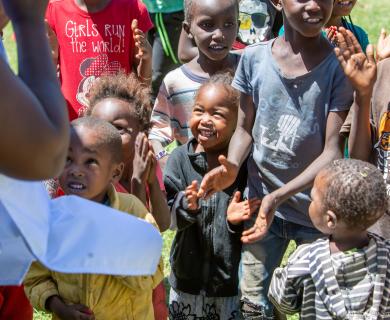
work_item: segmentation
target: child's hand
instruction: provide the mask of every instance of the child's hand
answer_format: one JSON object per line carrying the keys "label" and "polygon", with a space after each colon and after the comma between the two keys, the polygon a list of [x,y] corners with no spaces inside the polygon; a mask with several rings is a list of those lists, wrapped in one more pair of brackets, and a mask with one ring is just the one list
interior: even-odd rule
{"label": "child's hand", "polygon": [[228,161],[226,157],[221,155],[217,158],[221,165],[207,173],[202,180],[198,194],[198,197],[208,198],[213,194],[226,188],[233,184],[237,176],[238,172],[238,167],[232,163]]}
{"label": "child's hand", "polygon": [[272,193],[267,195],[262,199],[260,208],[259,213],[254,225],[249,229],[244,231],[240,240],[244,243],[252,243],[257,241],[263,238],[266,234],[273,220],[276,209],[278,205],[276,199]]}
{"label": "child's hand", "polygon": [[143,59],[143,60],[147,60],[152,58],[152,48],[145,36],[144,32],[138,28],[138,20],[134,19],[132,22],[131,29],[132,27],[133,36],[136,48],[137,48],[136,52],[135,57],[140,60]]}
{"label": "child's hand", "polygon": [[326,36],[328,39],[333,45],[337,45],[337,33],[338,35],[337,27],[333,26],[328,27],[330,28],[326,28]]}
{"label": "child's hand", "polygon": [[376,56],[378,61],[380,61],[390,57],[390,35],[387,35],[387,34],[386,30],[382,28],[381,33],[379,37],[377,45],[377,49]]}
{"label": "child's hand", "polygon": [[252,199],[239,202],[241,198],[241,194],[238,190],[234,195],[232,200],[229,205],[227,211],[227,219],[232,225],[237,225],[250,218],[254,211],[258,209],[261,203],[261,199]]}
{"label": "child's hand", "polygon": [[59,296],[55,295],[48,298],[46,302],[46,306],[48,310],[52,311],[56,315],[57,315],[59,319],[64,320],[95,320],[95,315],[94,317],[93,311],[86,306],[81,304],[66,305]]}
{"label": "child's hand", "polygon": [[48,0],[2,0],[3,4],[6,14],[14,23],[27,22],[43,22]]}
{"label": "child's hand", "polygon": [[62,320],[95,320],[95,317],[92,311],[87,306],[80,304],[76,304],[72,305],[65,305],[60,312],[55,314]]}
{"label": "child's hand", "polygon": [[151,185],[155,182],[157,178],[156,174],[156,170],[157,162],[155,154],[152,146],[149,140],[149,152],[148,156],[150,160],[150,167],[149,174],[147,179],[147,183],[150,185]]}
{"label": "child's hand", "polygon": [[367,57],[362,50],[355,36],[348,30],[344,28],[340,28],[337,36],[338,40],[338,47],[334,49],[336,55],[344,72],[351,82],[354,88],[361,94],[370,94],[376,81],[376,63],[374,57],[374,51],[372,45],[367,46]]}
{"label": "child's hand", "polygon": [[135,149],[135,153],[133,163],[133,172],[132,179],[136,179],[139,184],[143,185],[146,183],[150,173],[151,165],[151,156],[149,152],[149,142],[146,136],[142,131],[136,136]]}
{"label": "child's hand", "polygon": [[198,199],[199,201],[198,194],[198,184],[196,180],[194,180],[191,184],[191,185],[186,188],[185,192],[186,200],[187,198],[188,208],[191,212],[199,209]]}

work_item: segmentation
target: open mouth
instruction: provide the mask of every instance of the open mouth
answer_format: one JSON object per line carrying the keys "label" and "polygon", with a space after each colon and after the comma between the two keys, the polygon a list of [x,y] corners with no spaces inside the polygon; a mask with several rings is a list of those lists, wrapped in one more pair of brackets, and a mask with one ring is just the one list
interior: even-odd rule
{"label": "open mouth", "polygon": [[338,1],[338,5],[342,7],[348,7],[352,6],[353,2],[351,1],[346,1],[340,0],[342,1]]}
{"label": "open mouth", "polygon": [[308,18],[303,20],[306,21],[304,22],[315,25],[316,24],[318,24],[322,22],[322,18]]}
{"label": "open mouth", "polygon": [[86,188],[87,187],[83,184],[78,182],[71,182],[67,184],[68,188],[71,192],[75,192],[75,193],[84,191]]}
{"label": "open mouth", "polygon": [[203,140],[207,140],[215,136],[216,132],[212,130],[203,129],[199,130],[199,139]]}
{"label": "open mouth", "polygon": [[209,48],[214,51],[223,51],[227,49],[227,47],[223,45],[217,44],[213,44],[215,45],[210,45]]}

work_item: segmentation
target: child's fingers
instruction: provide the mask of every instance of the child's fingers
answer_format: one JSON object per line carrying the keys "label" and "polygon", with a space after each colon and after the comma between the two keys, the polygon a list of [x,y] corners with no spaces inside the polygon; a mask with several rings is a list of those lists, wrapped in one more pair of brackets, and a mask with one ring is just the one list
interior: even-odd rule
{"label": "child's fingers", "polygon": [[240,202],[241,197],[241,193],[240,191],[236,191],[234,194],[231,202],[233,203],[237,203]]}
{"label": "child's fingers", "polygon": [[354,53],[362,53],[363,51],[358,41],[354,35],[350,30],[346,30],[347,35],[351,42],[351,45],[354,49]]}
{"label": "child's fingers", "polygon": [[382,27],[378,41],[378,43],[380,43],[384,41],[387,35],[387,33],[385,29],[383,28]]}
{"label": "child's fingers", "polygon": [[149,146],[147,139],[144,133],[142,133],[141,146],[142,144],[142,157],[145,161],[147,158],[149,150],[148,146]]}
{"label": "child's fingers", "polygon": [[334,48],[334,51],[339,62],[343,69],[344,70],[346,69],[347,63],[344,57],[341,52],[340,48],[336,48],[338,47]]}
{"label": "child's fingers", "polygon": [[366,55],[369,63],[374,64],[375,66],[376,61],[375,63],[374,50],[374,49],[373,45],[369,44],[366,49]]}
{"label": "child's fingers", "polygon": [[132,21],[131,28],[134,34],[134,32],[137,28],[138,30],[138,21],[137,19],[133,19]]}

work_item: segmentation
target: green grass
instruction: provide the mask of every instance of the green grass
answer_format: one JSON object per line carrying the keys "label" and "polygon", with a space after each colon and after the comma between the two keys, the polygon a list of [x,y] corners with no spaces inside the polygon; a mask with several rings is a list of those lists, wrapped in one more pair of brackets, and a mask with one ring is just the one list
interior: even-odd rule
{"label": "green grass", "polygon": [[[390,1],[386,0],[359,0],[353,12],[352,16],[354,23],[366,30],[372,43],[376,44],[379,33],[382,27],[384,27],[390,31],[390,15],[388,14],[390,11]],[[15,44],[12,34],[12,29],[9,25],[5,30],[4,35],[4,43],[8,53],[11,66],[14,71],[17,72],[17,60]],[[174,233],[169,231],[164,233],[163,237],[164,239],[163,256],[166,275],[168,275],[170,270],[169,263],[169,252],[171,243],[173,239]],[[34,320],[47,320],[52,318],[49,315],[39,311],[34,311]],[[291,243],[287,251],[283,263],[285,263],[287,258],[295,248],[295,244]],[[295,320],[299,318],[296,315],[288,317],[289,320]]]}

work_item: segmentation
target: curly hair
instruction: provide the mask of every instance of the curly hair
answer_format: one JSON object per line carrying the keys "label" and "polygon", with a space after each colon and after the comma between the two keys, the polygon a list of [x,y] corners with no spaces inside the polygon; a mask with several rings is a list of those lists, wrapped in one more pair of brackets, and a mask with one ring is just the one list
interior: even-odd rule
{"label": "curly hair", "polygon": [[352,159],[341,159],[334,161],[323,170],[327,184],[324,196],[323,203],[326,209],[334,212],[338,218],[353,228],[365,230],[375,223],[388,209],[388,199],[385,182],[381,173],[376,167],[369,163],[360,160]]}
{"label": "curly hair", "polygon": [[127,75],[123,73],[119,73],[115,75],[104,76],[95,81],[90,91],[89,108],[87,111],[87,115],[91,114],[94,107],[98,102],[108,98],[116,98],[128,102],[130,106],[135,110],[132,110],[138,119],[142,131],[148,132],[150,125],[150,120],[152,107],[151,102],[150,89],[146,88],[134,75]]}
{"label": "curly hair", "polygon": [[223,86],[226,91],[228,99],[229,99],[230,105],[238,108],[239,104],[240,96],[240,92],[231,86],[233,79],[234,72],[230,69],[226,69],[226,70],[219,72],[218,72],[210,77],[206,82],[204,82],[198,90],[195,99],[200,91],[200,89],[210,85],[219,85]]}

